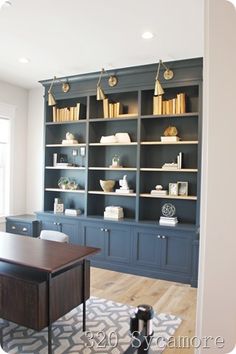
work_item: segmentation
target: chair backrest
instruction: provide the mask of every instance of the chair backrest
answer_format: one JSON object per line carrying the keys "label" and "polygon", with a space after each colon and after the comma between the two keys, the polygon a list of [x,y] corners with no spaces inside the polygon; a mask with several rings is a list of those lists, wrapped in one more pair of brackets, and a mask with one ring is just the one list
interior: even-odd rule
{"label": "chair backrest", "polygon": [[68,235],[65,234],[61,232],[52,230],[42,230],[39,237],[41,239],[52,241],[62,242],[67,243],[69,243],[69,239]]}

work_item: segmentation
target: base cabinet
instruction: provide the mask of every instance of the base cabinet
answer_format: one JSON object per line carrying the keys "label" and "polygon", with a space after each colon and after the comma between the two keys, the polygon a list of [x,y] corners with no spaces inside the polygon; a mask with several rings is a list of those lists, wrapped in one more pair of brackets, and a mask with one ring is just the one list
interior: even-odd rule
{"label": "base cabinet", "polygon": [[73,244],[79,244],[83,245],[82,232],[81,227],[81,223],[76,219],[71,218],[73,217],[67,217],[55,215],[53,214],[49,216],[45,216],[40,214],[37,214],[40,221],[41,226],[41,230],[53,230],[62,232],[68,235],[69,237],[69,242]]}
{"label": "base cabinet", "polygon": [[133,247],[133,261],[136,266],[139,267],[144,274],[152,276],[159,276],[166,279],[179,281],[190,282],[191,272],[192,244],[194,233],[184,232],[179,232],[155,228],[151,229],[143,228],[137,228],[134,230]]}
{"label": "base cabinet", "polygon": [[94,219],[83,217],[71,217],[56,215],[48,213],[38,213],[37,216],[40,221],[41,229],[56,230],[66,233],[69,237],[71,243],[100,248],[101,252],[91,257],[91,265],[122,272],[186,283],[196,287],[197,284],[197,276],[198,244],[197,235],[194,228],[182,229],[178,227],[174,228],[137,224],[107,221],[103,219]]}
{"label": "base cabinet", "polygon": [[113,262],[125,263],[129,263],[130,261],[131,244],[130,229],[129,227],[121,226],[114,226],[113,224],[101,223],[98,224],[93,222],[91,223],[83,223],[82,228],[83,228],[84,242],[86,246],[100,247],[101,251],[100,253],[95,255],[92,259],[96,259]]}

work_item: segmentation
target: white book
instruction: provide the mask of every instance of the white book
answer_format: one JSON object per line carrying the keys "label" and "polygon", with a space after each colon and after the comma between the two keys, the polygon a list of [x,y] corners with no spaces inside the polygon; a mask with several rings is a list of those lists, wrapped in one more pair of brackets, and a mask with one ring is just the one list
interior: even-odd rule
{"label": "white book", "polygon": [[161,136],[161,142],[177,142],[181,139],[179,137],[175,136]]}

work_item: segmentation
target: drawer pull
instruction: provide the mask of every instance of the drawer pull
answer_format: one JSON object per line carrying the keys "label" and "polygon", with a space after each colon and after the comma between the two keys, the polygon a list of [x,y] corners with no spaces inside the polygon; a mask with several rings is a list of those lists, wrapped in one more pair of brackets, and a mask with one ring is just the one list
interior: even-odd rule
{"label": "drawer pull", "polygon": [[22,230],[23,232],[27,232],[28,230],[28,229],[24,227]]}
{"label": "drawer pull", "polygon": [[13,231],[14,230],[17,228],[14,226],[11,227]]}

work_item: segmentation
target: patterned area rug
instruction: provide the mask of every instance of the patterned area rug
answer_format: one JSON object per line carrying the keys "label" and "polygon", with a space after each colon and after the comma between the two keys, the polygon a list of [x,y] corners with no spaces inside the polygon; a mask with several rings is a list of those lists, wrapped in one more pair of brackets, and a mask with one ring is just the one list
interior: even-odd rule
{"label": "patterned area rug", "polygon": [[[82,306],[77,307],[53,324],[53,354],[76,354],[80,353],[85,354],[91,354],[95,353],[106,354],[117,354],[124,353],[131,343],[131,338],[129,334],[129,322],[130,314],[134,311],[134,307],[99,298],[91,297],[87,302],[87,332],[82,333]],[[7,321],[5,321],[3,330],[4,340],[4,351],[9,353],[24,354],[47,354],[47,329],[40,332],[34,331]],[[154,335],[152,339],[151,349],[156,354],[162,353],[169,340],[181,323],[181,319],[173,315],[165,314],[155,315],[153,323]]]}

